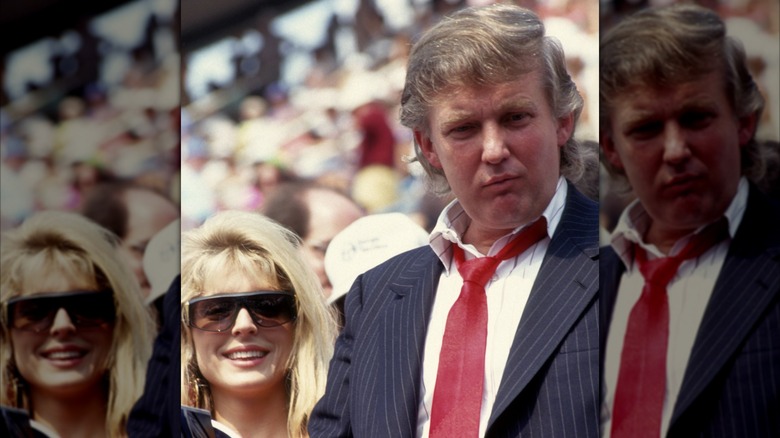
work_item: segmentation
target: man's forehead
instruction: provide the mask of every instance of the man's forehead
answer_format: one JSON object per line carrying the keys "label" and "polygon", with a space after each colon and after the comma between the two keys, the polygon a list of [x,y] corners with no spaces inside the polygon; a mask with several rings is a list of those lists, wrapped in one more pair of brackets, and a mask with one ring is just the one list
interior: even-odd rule
{"label": "man's forehead", "polygon": [[613,100],[614,113],[618,114],[622,111],[631,111],[636,113],[653,112],[659,109],[670,109],[669,105],[674,105],[677,109],[703,107],[711,106],[723,99],[727,99],[725,87],[720,76],[716,73],[702,75],[687,81],[669,85],[665,85],[643,82],[634,84],[625,88],[616,94]]}
{"label": "man's forehead", "polygon": [[464,83],[451,85],[440,92],[433,101],[432,108],[454,112],[468,110],[475,99],[489,95],[493,97],[496,105],[514,105],[518,103],[532,103],[538,100],[539,95],[544,95],[540,75],[536,72],[529,72],[518,76],[512,80],[495,84],[468,84]]}

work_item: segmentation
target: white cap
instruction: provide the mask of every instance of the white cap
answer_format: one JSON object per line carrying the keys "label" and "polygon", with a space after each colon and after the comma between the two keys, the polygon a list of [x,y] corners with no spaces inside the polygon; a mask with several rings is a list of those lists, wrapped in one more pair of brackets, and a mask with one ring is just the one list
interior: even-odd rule
{"label": "white cap", "polygon": [[143,268],[150,285],[150,294],[145,300],[148,305],[157,298],[165,294],[174,279],[180,272],[180,239],[181,229],[180,220],[176,219],[161,230],[150,240],[145,250],[143,258]]}
{"label": "white cap", "polygon": [[328,304],[332,303],[347,293],[357,277],[368,270],[403,252],[428,244],[428,233],[419,225],[403,213],[384,213],[365,216],[352,223],[335,236],[328,246],[324,262],[327,275],[333,287],[332,293],[328,298]]}

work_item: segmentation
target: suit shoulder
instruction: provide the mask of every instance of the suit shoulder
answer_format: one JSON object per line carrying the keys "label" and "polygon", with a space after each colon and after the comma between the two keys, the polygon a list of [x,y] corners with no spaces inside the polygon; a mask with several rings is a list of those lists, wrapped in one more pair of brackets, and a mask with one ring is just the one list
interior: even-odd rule
{"label": "suit shoulder", "polygon": [[364,277],[371,277],[377,275],[386,275],[387,272],[395,272],[409,269],[422,263],[433,263],[439,260],[428,244],[423,246],[409,250],[394,256],[387,260],[381,263],[375,267],[368,270],[364,273]]}

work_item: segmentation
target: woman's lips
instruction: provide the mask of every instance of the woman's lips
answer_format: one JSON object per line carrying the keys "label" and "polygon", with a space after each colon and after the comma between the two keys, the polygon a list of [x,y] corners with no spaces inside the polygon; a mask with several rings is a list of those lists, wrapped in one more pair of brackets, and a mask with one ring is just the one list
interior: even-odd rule
{"label": "woman's lips", "polygon": [[245,367],[252,367],[262,362],[269,353],[268,349],[257,347],[250,347],[246,348],[235,348],[228,350],[223,353],[223,356],[238,366]]}
{"label": "woman's lips", "polygon": [[53,365],[59,368],[69,368],[80,364],[84,357],[88,354],[89,350],[80,347],[70,346],[71,347],[53,348],[45,350],[41,353],[42,357]]}

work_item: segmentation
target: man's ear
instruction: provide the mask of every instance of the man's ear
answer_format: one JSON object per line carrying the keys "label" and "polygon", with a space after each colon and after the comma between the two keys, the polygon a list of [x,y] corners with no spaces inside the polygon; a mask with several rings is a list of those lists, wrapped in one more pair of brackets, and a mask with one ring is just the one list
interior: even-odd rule
{"label": "man's ear", "polygon": [[738,134],[739,142],[740,147],[745,147],[753,136],[756,130],[759,116],[757,112],[754,112],[749,115],[741,118],[737,121],[739,122]]}
{"label": "man's ear", "polygon": [[423,132],[418,130],[413,131],[414,138],[421,150],[423,155],[431,165],[435,168],[442,169],[441,163],[437,154],[434,149],[433,144],[429,136]]}
{"label": "man's ear", "polygon": [[574,128],[574,117],[573,113],[569,113],[569,114],[559,119],[558,118],[557,137],[558,146],[561,147],[569,140],[573,132]]}
{"label": "man's ear", "polygon": [[601,129],[600,134],[600,143],[603,153],[603,155],[611,165],[615,168],[620,170],[624,170],[621,159],[615,148],[615,145],[611,133],[610,133]]}

